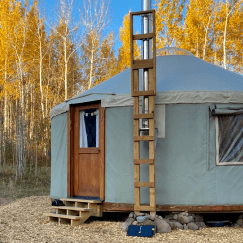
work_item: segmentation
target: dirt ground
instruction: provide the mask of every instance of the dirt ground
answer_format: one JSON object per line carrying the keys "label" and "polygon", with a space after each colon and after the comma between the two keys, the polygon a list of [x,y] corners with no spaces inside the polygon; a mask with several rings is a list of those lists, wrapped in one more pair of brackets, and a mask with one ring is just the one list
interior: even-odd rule
{"label": "dirt ground", "polygon": [[108,220],[104,221],[94,218],[91,219],[86,223],[77,227],[73,227],[65,224],[59,225],[54,222],[49,222],[47,218],[42,216],[44,212],[52,212],[50,201],[50,197],[46,196],[36,196],[34,197],[23,198],[12,202],[6,198],[0,200],[0,203],[5,205],[0,206],[0,242],[9,242],[13,243],[18,242],[22,242],[26,243],[33,242],[60,242],[64,243],[79,242],[158,242],[183,242],[187,243],[214,242],[239,242],[243,243],[243,228],[221,227],[223,228],[207,228],[196,231],[186,230],[188,231],[178,230],[174,230],[170,233],[164,234],[157,234],[151,238],[147,238],[127,237],[125,231],[124,233],[121,229],[122,222],[114,222],[114,220]]}
{"label": "dirt ground", "polygon": [[13,199],[6,197],[8,198],[0,198],[0,206],[2,206],[10,203],[14,200]]}

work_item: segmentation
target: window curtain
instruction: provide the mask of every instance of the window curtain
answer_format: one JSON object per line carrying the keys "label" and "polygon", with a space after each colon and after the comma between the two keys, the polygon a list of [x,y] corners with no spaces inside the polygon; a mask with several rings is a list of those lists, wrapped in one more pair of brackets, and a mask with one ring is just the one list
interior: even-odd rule
{"label": "window curtain", "polygon": [[84,117],[85,113],[84,111],[80,111],[80,139],[79,137],[80,141],[80,148],[87,148],[88,146],[87,136],[85,122]]}
{"label": "window curtain", "polygon": [[96,113],[96,147],[99,147],[99,111],[97,108]]}

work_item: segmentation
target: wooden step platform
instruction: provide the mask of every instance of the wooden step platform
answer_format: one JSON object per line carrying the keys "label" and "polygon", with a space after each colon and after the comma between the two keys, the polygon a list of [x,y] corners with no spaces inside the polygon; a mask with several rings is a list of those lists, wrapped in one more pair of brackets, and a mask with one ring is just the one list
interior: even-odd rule
{"label": "wooden step platform", "polygon": [[70,226],[77,226],[85,222],[90,216],[101,217],[102,217],[102,208],[101,201],[91,200],[87,200],[72,198],[61,198],[60,200],[64,202],[65,206],[52,206],[52,209],[54,209],[54,212],[50,213],[44,213],[43,216],[49,217],[49,220],[58,222],[58,224],[63,223],[67,223],[72,225]]}

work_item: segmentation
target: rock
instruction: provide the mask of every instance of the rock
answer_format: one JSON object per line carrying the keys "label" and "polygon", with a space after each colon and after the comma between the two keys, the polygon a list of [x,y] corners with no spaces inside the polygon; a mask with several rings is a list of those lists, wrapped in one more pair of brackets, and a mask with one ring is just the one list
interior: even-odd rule
{"label": "rock", "polygon": [[240,216],[239,214],[239,219],[243,219],[243,214],[241,214]]}
{"label": "rock", "polygon": [[238,219],[236,222],[236,224],[240,225],[241,227],[243,223],[243,219]]}
{"label": "rock", "polygon": [[137,221],[133,221],[132,224],[133,225],[137,225],[139,223]]}
{"label": "rock", "polygon": [[134,212],[132,212],[129,214],[129,218],[134,218],[135,215]]}
{"label": "rock", "polygon": [[146,214],[144,213],[138,213],[137,216],[144,216]]}
{"label": "rock", "polygon": [[147,216],[137,216],[137,218],[136,218],[139,224],[140,223],[141,223],[149,219],[148,218]]}
{"label": "rock", "polygon": [[239,228],[241,226],[235,223],[234,226],[235,227]]}
{"label": "rock", "polygon": [[182,212],[178,215],[187,216],[188,216],[188,212]]}
{"label": "rock", "polygon": [[173,219],[173,214],[167,214],[166,216],[165,214],[165,219]]}
{"label": "rock", "polygon": [[178,216],[178,214],[174,214],[173,217],[174,220],[177,220]]}
{"label": "rock", "polygon": [[122,224],[121,228],[122,228],[124,232],[127,232],[129,225],[131,225],[134,221],[134,219],[133,218],[129,218]]}
{"label": "rock", "polygon": [[189,223],[194,221],[194,220],[193,216],[188,216],[189,222]]}
{"label": "rock", "polygon": [[203,216],[201,215],[195,215],[194,221],[197,222],[203,222],[204,220]]}
{"label": "rock", "polygon": [[162,216],[160,216],[157,218],[162,220],[163,219]]}
{"label": "rock", "polygon": [[188,228],[192,230],[198,230],[199,228],[195,223],[191,222],[192,223],[188,223]]}
{"label": "rock", "polygon": [[154,215],[150,215],[149,218],[150,220],[154,221],[156,216]]}
{"label": "rock", "polygon": [[183,227],[184,230],[188,230],[188,228],[189,230],[188,225],[184,224]]}
{"label": "rock", "polygon": [[146,221],[139,223],[139,221],[137,225],[155,225],[155,223],[154,222],[150,220],[146,220]]}
{"label": "rock", "polygon": [[206,224],[203,222],[195,222],[196,225],[200,228],[206,228]]}
{"label": "rock", "polygon": [[178,222],[174,220],[171,220],[171,221],[167,219],[163,219],[170,225],[171,229],[177,229],[175,228],[182,229],[183,229],[183,225]]}
{"label": "rock", "polygon": [[165,220],[159,219],[156,218],[154,222],[157,230],[157,233],[169,233],[171,232],[171,228],[170,226]]}
{"label": "rock", "polygon": [[179,223],[184,224],[188,224],[189,222],[189,218],[186,216],[182,216],[184,215],[179,214],[177,219]]}

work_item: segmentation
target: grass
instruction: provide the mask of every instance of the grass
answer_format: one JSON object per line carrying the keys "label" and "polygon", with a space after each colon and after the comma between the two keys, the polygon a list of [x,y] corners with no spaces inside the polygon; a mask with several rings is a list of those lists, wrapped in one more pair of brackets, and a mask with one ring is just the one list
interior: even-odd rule
{"label": "grass", "polygon": [[36,178],[34,174],[34,168],[32,172],[28,171],[26,171],[23,175],[22,179],[15,179],[15,176],[12,168],[8,167],[3,171],[1,167],[0,172],[0,198],[5,198],[10,200],[14,200],[25,197],[36,196],[45,196],[50,195],[50,188],[51,168],[49,167],[44,167],[38,168],[38,174]]}

